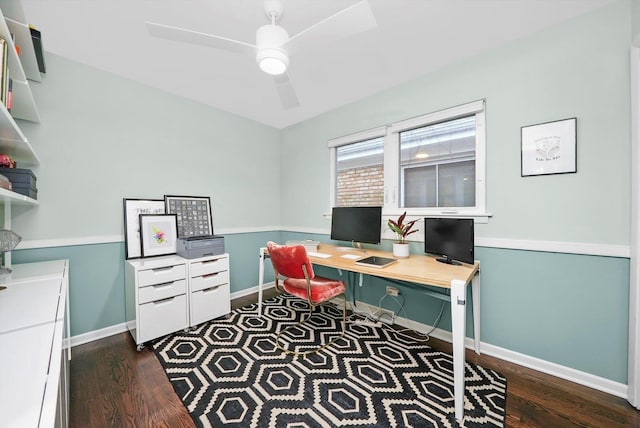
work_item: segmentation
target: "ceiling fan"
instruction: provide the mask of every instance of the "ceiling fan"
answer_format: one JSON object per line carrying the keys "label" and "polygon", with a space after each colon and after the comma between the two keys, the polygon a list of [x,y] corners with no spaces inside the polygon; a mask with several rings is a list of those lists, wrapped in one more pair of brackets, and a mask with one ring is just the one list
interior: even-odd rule
{"label": "ceiling fan", "polygon": [[285,109],[293,108],[300,105],[293,87],[286,73],[289,66],[289,57],[304,49],[312,49],[314,45],[322,45],[331,43],[348,36],[374,28],[377,23],[367,0],[363,0],[336,13],[322,20],[291,37],[285,29],[276,23],[283,13],[284,8],[281,0],[264,0],[264,11],[271,23],[259,27],[256,32],[256,40],[254,44],[219,36],[153,22],[146,21],[145,25],[152,36],[189,43],[203,45],[232,52],[253,55],[262,71],[273,76],[278,94]]}

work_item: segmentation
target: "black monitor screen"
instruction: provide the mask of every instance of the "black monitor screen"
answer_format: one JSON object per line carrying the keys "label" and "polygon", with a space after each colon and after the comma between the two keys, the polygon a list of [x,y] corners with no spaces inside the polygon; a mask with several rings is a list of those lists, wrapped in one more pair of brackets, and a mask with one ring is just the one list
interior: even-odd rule
{"label": "black monitor screen", "polygon": [[369,206],[365,207],[335,207],[332,209],[331,236],[331,240],[346,241],[360,243],[379,244],[381,240],[382,207],[378,206],[373,207]]}
{"label": "black monitor screen", "polygon": [[424,232],[425,252],[443,257],[437,260],[446,263],[455,263],[455,261],[459,261],[470,264],[474,263],[474,219],[444,218],[424,218]]}

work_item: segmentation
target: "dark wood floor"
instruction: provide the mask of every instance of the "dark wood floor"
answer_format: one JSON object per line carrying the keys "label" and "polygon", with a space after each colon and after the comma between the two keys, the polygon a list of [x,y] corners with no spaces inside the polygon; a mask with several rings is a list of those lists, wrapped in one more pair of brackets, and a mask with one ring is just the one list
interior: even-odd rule
{"label": "dark wood floor", "polygon": [[[194,427],[193,422],[167,379],[159,362],[147,347],[138,353],[129,333],[123,333],[73,348],[71,364],[70,412],[70,426],[79,428],[122,427],[165,427],[169,428]],[[513,427],[640,427],[640,411],[635,409],[625,400],[589,388],[491,357],[476,354],[470,351],[466,353],[468,360],[502,373],[508,379],[507,396],[506,426]],[[435,349],[451,352],[450,344],[432,338],[428,344]],[[233,300],[232,307],[240,307],[256,301],[256,295]],[[273,295],[271,289],[265,297]]]}

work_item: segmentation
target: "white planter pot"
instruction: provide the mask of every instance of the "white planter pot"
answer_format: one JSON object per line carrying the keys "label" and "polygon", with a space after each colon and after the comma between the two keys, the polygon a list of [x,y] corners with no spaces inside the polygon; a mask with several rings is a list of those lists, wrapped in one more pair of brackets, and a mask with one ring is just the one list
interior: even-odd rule
{"label": "white planter pot", "polygon": [[407,243],[393,243],[393,253],[394,257],[399,258],[408,258],[409,256],[409,244]]}

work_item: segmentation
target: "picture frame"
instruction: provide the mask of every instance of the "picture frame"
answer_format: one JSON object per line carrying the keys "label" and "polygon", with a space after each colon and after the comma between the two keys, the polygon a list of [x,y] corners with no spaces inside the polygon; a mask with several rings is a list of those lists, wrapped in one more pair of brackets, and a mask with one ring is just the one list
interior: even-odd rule
{"label": "picture frame", "polygon": [[186,196],[165,195],[165,210],[167,214],[177,214],[177,229],[179,238],[187,238],[214,235],[211,208],[210,197]]}
{"label": "picture frame", "polygon": [[165,204],[163,199],[123,198],[124,229],[125,245],[125,259],[141,258],[142,254],[141,252],[140,231],[140,223],[139,214],[165,214]]}
{"label": "picture frame", "polygon": [[177,226],[175,214],[140,214],[140,231],[141,253],[143,258],[175,254],[177,249]]}
{"label": "picture frame", "polygon": [[577,117],[521,127],[521,177],[544,175],[572,173],[577,173]]}

